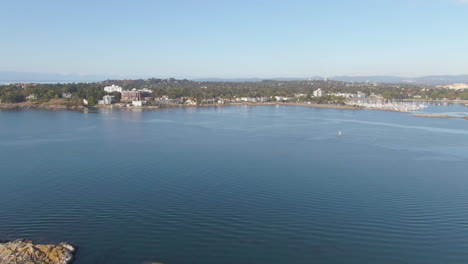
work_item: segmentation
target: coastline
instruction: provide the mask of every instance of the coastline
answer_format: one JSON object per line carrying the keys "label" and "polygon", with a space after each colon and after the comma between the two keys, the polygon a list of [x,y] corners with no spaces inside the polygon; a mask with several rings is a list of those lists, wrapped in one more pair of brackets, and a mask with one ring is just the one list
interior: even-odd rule
{"label": "coastline", "polygon": [[414,113],[413,116],[420,117],[438,118],[456,118],[468,120],[468,116],[463,116],[465,117],[459,116],[442,115],[434,114],[422,114]]}
{"label": "coastline", "polygon": [[[316,108],[323,108],[345,110],[370,110],[405,113],[412,113],[409,111],[402,111],[390,109],[384,109],[351,105],[323,104],[296,103],[278,102],[248,103],[250,102],[239,102],[223,104],[184,105],[180,104],[175,105],[147,106],[130,106],[108,105],[98,105],[86,106],[67,103],[67,101],[57,99],[42,103],[30,102],[16,103],[4,103],[0,104],[0,111],[10,111],[33,110],[64,111],[75,111],[82,112],[88,109],[107,109],[130,110],[155,110],[180,107],[185,108],[214,107],[246,106],[300,106]],[[441,118],[456,118],[468,120],[468,117],[432,114],[425,114],[413,113],[412,116],[418,117]]]}
{"label": "coastline", "polygon": [[348,110],[361,110],[366,108],[357,106],[330,104],[318,104],[296,103],[269,102],[261,103],[254,103],[242,102],[238,103],[216,104],[190,105],[185,105],[179,104],[175,105],[147,106],[129,106],[107,105],[94,105],[90,106],[76,105],[67,105],[55,102],[49,103],[37,103],[25,102],[23,103],[4,103],[0,104],[0,111],[19,110],[41,110],[64,111],[81,111],[85,109],[113,109],[130,110],[135,109],[152,110],[181,107],[185,108],[210,107],[218,107],[241,106],[272,106],[276,105],[293,106],[304,106],[316,108],[324,108]]}
{"label": "coastline", "polygon": [[74,259],[74,255],[76,251],[76,247],[64,242],[57,244],[52,244],[46,245],[33,243],[33,241],[24,239],[18,239],[13,241],[0,241],[0,263],[5,263],[28,264],[33,263],[56,264],[65,264],[72,263]]}
{"label": "coastline", "polygon": [[75,103],[70,101],[68,101],[61,99],[53,99],[47,102],[39,102],[33,102],[11,103],[0,103],[0,111],[5,111],[26,110],[39,110],[62,111],[81,111],[86,107]]}

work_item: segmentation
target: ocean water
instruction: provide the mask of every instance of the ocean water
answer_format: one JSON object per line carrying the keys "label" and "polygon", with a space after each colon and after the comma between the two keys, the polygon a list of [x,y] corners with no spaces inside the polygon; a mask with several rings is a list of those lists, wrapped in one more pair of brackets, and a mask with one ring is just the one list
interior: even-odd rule
{"label": "ocean water", "polygon": [[153,111],[133,111],[103,110],[93,113],[34,111],[0,112],[0,240],[27,238],[42,243],[68,242],[78,246],[75,264],[162,262],[166,264],[184,264],[365,263],[468,263],[468,120],[413,117],[409,114],[368,110],[340,110],[290,106],[240,107],[176,108]]}
{"label": "ocean water", "polygon": [[458,117],[464,117],[468,116],[468,106],[464,106],[464,104],[451,104],[436,102],[434,102],[429,104],[427,108],[417,111],[417,113],[428,114],[446,115]]}

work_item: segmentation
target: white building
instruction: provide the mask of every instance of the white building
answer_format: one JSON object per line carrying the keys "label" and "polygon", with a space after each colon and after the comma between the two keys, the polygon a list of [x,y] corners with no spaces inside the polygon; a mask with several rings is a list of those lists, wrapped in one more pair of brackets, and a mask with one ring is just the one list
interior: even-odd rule
{"label": "white building", "polygon": [[122,93],[122,87],[114,85],[110,85],[112,86],[108,86],[104,87],[104,91],[109,92],[107,93],[117,92]]}
{"label": "white building", "polygon": [[351,98],[355,97],[355,95],[350,93],[331,93],[328,95],[338,96],[346,98]]}
{"label": "white building", "polygon": [[320,88],[316,90],[313,92],[313,94],[315,97],[319,97],[323,96],[323,90]]}
{"label": "white building", "polygon": [[357,94],[357,98],[366,98],[366,94],[362,92],[358,91]]}
{"label": "white building", "polygon": [[255,103],[257,102],[256,98],[252,97],[241,97],[240,100],[244,102],[251,102]]}
{"label": "white building", "polygon": [[146,101],[132,101],[132,105],[134,106],[138,106],[140,107],[146,105]]}
{"label": "white building", "polygon": [[72,98],[72,94],[70,93],[62,93],[62,98],[71,99]]}
{"label": "white building", "polygon": [[189,98],[189,100],[188,98],[185,102],[186,105],[197,105],[197,102]]}
{"label": "white building", "polygon": [[113,96],[105,95],[104,97],[103,95],[103,100],[99,100],[98,103],[99,104],[104,105],[108,105],[113,104],[111,103],[115,101],[115,97]]}
{"label": "white building", "polygon": [[154,92],[152,90],[145,88],[137,90],[141,92],[142,93],[146,93],[151,94]]}
{"label": "white building", "polygon": [[35,94],[29,94],[30,95],[26,96],[26,99],[29,100],[37,100],[38,96]]}

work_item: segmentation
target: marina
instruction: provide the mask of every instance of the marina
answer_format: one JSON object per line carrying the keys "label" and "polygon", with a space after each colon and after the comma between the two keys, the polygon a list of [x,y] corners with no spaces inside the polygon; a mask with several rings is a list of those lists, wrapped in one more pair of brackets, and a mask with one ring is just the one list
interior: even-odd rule
{"label": "marina", "polygon": [[391,101],[383,100],[350,100],[345,103],[348,105],[353,105],[370,109],[374,109],[391,111],[404,112],[409,112],[418,111],[427,108],[430,104],[426,102],[400,102],[392,100]]}

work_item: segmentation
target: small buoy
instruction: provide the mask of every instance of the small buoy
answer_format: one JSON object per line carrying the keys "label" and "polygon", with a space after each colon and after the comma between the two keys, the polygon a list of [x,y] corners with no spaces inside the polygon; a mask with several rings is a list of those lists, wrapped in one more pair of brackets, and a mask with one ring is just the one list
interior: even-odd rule
{"label": "small buoy", "polygon": [[338,133],[338,136],[342,136],[342,132],[340,130]]}

